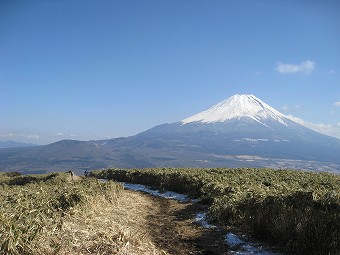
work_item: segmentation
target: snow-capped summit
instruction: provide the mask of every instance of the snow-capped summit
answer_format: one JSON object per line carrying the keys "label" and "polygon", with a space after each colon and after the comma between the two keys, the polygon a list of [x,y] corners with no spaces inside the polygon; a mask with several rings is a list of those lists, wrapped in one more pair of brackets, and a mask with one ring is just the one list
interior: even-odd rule
{"label": "snow-capped summit", "polygon": [[259,99],[253,95],[241,95],[237,94],[225,100],[224,100],[204,111],[182,120],[182,125],[194,122],[210,123],[223,122],[233,119],[250,118],[259,123],[265,126],[267,126],[266,122],[269,120],[273,120],[287,126],[287,117],[281,113]]}

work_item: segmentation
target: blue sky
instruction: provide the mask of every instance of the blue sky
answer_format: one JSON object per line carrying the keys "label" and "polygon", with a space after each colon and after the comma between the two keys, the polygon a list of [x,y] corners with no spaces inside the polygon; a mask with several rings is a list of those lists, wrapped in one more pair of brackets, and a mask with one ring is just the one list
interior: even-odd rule
{"label": "blue sky", "polygon": [[340,1],[268,1],[249,0],[233,1],[202,0],[112,1],[61,0],[57,1],[35,0],[30,1],[2,0],[0,4],[0,140],[12,140],[44,144],[63,139],[91,140],[133,135],[159,124],[175,122],[201,111],[235,94],[253,94],[282,113],[296,117],[297,121],[325,133],[340,137]]}

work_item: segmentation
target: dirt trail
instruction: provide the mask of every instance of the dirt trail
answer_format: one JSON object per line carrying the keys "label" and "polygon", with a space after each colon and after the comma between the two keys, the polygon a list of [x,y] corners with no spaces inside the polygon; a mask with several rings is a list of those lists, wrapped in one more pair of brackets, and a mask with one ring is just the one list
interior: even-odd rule
{"label": "dirt trail", "polygon": [[[195,254],[200,255],[207,254],[228,254],[227,248],[223,241],[223,235],[217,231],[206,229],[195,222],[195,214],[204,210],[200,205],[189,203],[183,203],[173,200],[157,197],[137,191],[124,190],[115,202],[110,202],[103,198],[91,201],[86,211],[76,211],[68,216],[65,216],[63,226],[58,236],[53,237],[55,243],[60,243],[60,250],[44,253],[59,255],[69,254],[86,255],[98,254],[141,255],[184,255]],[[64,243],[65,240],[72,240],[68,245]]]}
{"label": "dirt trail", "polygon": [[141,192],[131,191],[127,191],[144,197],[147,202],[142,206],[146,206],[147,213],[146,218],[146,227],[149,235],[155,246],[169,254],[187,254],[228,254],[227,248],[224,242],[222,233],[216,230],[208,229],[204,228],[195,222],[195,214],[203,210],[202,206],[190,203],[183,203],[176,201],[152,196]]}

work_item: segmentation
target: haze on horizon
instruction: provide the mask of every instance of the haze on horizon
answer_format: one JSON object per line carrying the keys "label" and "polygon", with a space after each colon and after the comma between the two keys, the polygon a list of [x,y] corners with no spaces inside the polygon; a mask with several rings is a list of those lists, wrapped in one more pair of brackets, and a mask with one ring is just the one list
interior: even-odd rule
{"label": "haze on horizon", "polygon": [[253,94],[280,112],[317,131],[340,138],[340,14],[340,1],[271,1],[267,0],[245,1],[131,1],[79,1],[35,1],[3,0],[0,4],[0,141],[11,140],[40,144],[45,144],[64,139],[91,140],[133,135],[160,124],[179,121],[202,111],[235,94]]}

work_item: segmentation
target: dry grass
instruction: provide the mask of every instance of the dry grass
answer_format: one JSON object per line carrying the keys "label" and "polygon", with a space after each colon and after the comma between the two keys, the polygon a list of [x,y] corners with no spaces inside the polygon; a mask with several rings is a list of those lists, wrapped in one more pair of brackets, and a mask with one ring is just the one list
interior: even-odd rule
{"label": "dry grass", "polygon": [[152,208],[147,205],[151,202],[140,195],[126,191],[124,191],[114,203],[107,200],[100,196],[92,198],[86,206],[80,209],[75,209],[69,214],[64,217],[62,229],[56,233],[51,238],[44,235],[37,239],[37,243],[42,241],[47,244],[45,254],[75,254],[79,255],[92,254],[114,254],[131,255],[148,254],[156,255],[167,254],[166,252],[157,248],[153,243],[145,227],[147,223],[146,218],[148,214],[148,210]]}
{"label": "dry grass", "polygon": [[71,179],[69,174],[28,175],[24,176],[17,175],[13,176],[9,173],[0,174],[0,254],[20,255],[25,254],[44,255],[79,254],[120,254],[124,255],[145,254],[167,254],[161,250],[156,248],[151,240],[145,227],[150,201],[141,196],[123,190],[121,185],[111,182],[102,183],[92,178],[83,178],[76,176]]}

